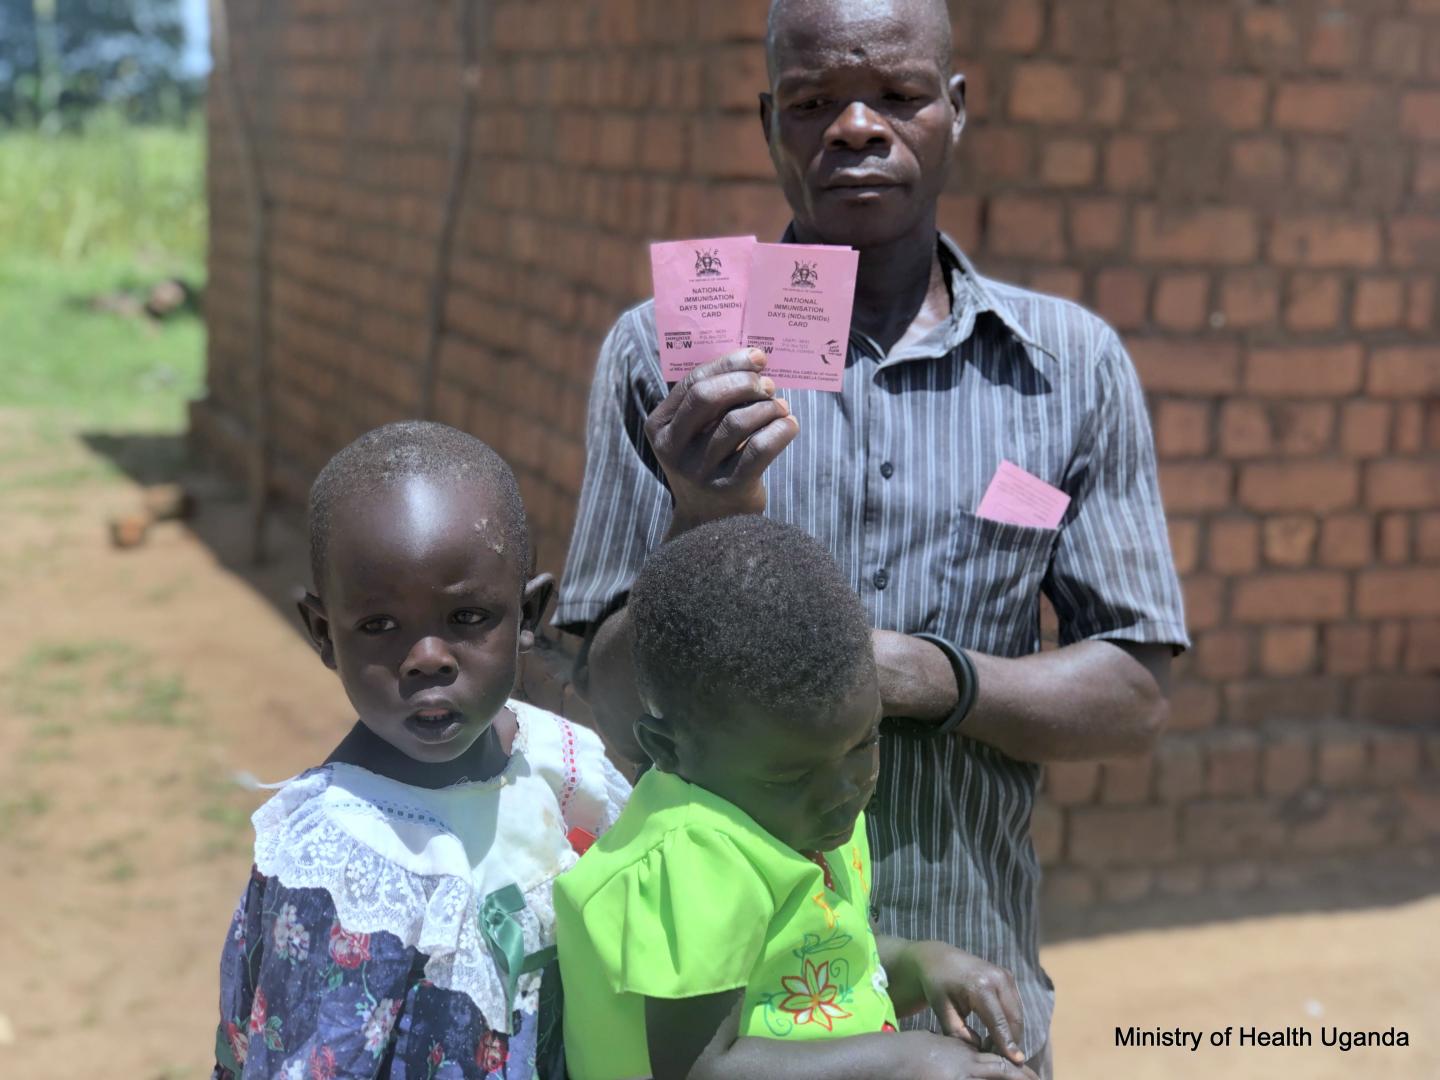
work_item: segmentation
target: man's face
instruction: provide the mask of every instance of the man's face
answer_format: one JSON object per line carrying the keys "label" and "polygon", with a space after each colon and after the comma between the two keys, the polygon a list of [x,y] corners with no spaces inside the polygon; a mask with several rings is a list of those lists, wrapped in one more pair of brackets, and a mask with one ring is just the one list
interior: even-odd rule
{"label": "man's face", "polygon": [[803,715],[737,708],[734,715],[718,720],[712,728],[677,731],[677,772],[685,779],[708,790],[740,808],[777,839],[800,852],[829,851],[847,842],[859,816],[873,795],[879,771],[879,731],[881,704],[873,665],[869,665],[860,685],[839,708]]}
{"label": "man's face", "polygon": [[933,225],[935,209],[963,123],[963,79],[949,80],[940,60],[934,17],[919,17],[926,5],[903,1],[851,3],[790,5],[778,18],[771,57],[773,92],[761,99],[772,159],[802,238],[866,248],[880,246]]}

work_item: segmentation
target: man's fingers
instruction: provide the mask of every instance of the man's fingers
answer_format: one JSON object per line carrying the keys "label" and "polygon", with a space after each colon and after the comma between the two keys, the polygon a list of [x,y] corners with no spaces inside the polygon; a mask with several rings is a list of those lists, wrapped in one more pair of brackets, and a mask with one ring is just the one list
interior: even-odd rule
{"label": "man's fingers", "polygon": [[1034,1073],[1026,1067],[1017,1065],[1001,1057],[991,1054],[976,1055],[974,1062],[969,1065],[968,1080],[1036,1080]]}
{"label": "man's fingers", "polygon": [[773,421],[750,437],[740,452],[740,459],[733,476],[740,481],[761,475],[775,459],[794,439],[799,431],[799,422],[792,414]]}
{"label": "man's fingers", "polygon": [[1004,1001],[1003,992],[997,988],[997,992],[983,993],[971,1005],[989,1030],[992,1044],[998,1051],[1015,1061],[1024,1061],[1023,1055],[1018,1045],[1017,1025],[1023,1025],[1018,1009],[1010,1010]]}
{"label": "man's fingers", "polygon": [[751,349],[741,349],[715,358],[692,369],[666,396],[649,416],[663,425],[669,422],[696,383],[723,374],[735,372],[759,372],[764,366],[767,358],[761,350]]}
{"label": "man's fingers", "polygon": [[789,415],[789,404],[782,399],[765,399],[748,406],[732,409],[723,416],[705,443],[704,468],[707,473],[712,473],[720,468],[725,461],[742,448],[750,437],[771,423]]}
{"label": "man's fingers", "polygon": [[729,411],[757,402],[772,400],[776,390],[773,381],[762,374],[742,371],[722,373],[697,382],[691,387],[665,427],[666,442],[677,452],[681,452],[718,425]]}
{"label": "man's fingers", "polygon": [[1011,1035],[1016,1046],[1023,1040],[1025,1029],[1023,1010],[1017,986],[1013,977],[1007,971],[1007,976],[1002,982],[999,990],[1001,1006],[1009,1022]]}
{"label": "man's fingers", "polygon": [[942,1033],[950,1037],[959,1038],[973,1045],[978,1046],[978,1040],[965,1022],[963,1015],[954,1002],[946,999],[935,1008],[936,1015],[940,1025]]}

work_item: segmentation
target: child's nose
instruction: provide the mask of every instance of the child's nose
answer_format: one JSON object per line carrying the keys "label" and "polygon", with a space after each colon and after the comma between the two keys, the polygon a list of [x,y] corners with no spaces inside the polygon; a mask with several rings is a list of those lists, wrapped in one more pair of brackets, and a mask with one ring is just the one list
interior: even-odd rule
{"label": "child's nose", "polygon": [[408,677],[425,677],[448,676],[456,673],[457,665],[447,645],[442,639],[431,636],[416,642],[405,659],[401,672]]}

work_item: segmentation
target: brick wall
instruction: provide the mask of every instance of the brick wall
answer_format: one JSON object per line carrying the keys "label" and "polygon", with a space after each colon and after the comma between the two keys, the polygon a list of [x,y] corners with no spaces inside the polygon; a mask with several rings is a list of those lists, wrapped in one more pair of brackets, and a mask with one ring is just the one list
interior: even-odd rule
{"label": "brick wall", "polygon": [[[1403,861],[1435,851],[1440,832],[1440,366],[1436,290],[1440,272],[1440,1],[1264,2],[1213,0],[990,0],[954,6],[960,67],[969,75],[971,122],[943,222],[986,271],[1086,302],[1123,332],[1152,399],[1167,507],[1197,648],[1179,662],[1172,732],[1153,760],[1055,767],[1034,828],[1055,903],[1071,906],[1289,882],[1317,867],[1381,850]],[[584,400],[598,342],[620,309],[648,291],[647,240],[746,231],[776,235],[786,221],[753,110],[762,79],[763,0],[496,0],[479,8],[471,41],[480,69],[467,176],[448,267],[435,415],[490,439],[517,465],[547,567],[562,564],[582,465]],[[233,5],[235,72],[256,130],[270,212],[271,399],[277,496],[295,502],[324,458],[364,428],[418,412],[432,282],[464,82],[454,0],[251,0]],[[248,213],[224,110],[212,95],[209,395],[194,409],[195,440],[224,461],[237,462],[253,434]]]}

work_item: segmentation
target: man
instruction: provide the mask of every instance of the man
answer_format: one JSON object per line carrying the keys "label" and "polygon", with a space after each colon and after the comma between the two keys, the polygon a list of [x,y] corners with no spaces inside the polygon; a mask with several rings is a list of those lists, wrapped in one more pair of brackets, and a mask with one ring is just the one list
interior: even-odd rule
{"label": "man", "polygon": [[[591,398],[585,481],[556,624],[588,635],[577,678],[614,750],[640,761],[632,727],[638,714],[624,597],[646,554],[666,538],[725,515],[760,512],[807,529],[832,550],[870,612],[885,714],[899,719],[883,742],[880,782],[870,812],[877,920],[884,933],[950,941],[1015,973],[1026,1018],[1022,1047],[1038,1075],[1050,1074],[1048,1032],[1054,992],[1038,961],[1037,863],[1027,832],[1043,762],[1145,752],[1165,722],[1169,659],[1188,643],[1158,490],[1152,436],[1134,369],[1112,330],[1074,304],[983,279],[936,225],[936,206],[964,125],[964,76],[951,74],[949,17],[942,0],[775,0],[767,36],[770,91],[759,98],[764,135],[794,217],[787,241],[851,245],[861,252],[843,392],[797,391],[778,399],[756,354],[740,351],[703,365],[671,390],[661,379],[651,303],[622,315],[602,349]],[[979,517],[975,509],[1004,459],[1072,497],[1059,529],[1026,527]],[[1038,615],[1042,592],[1060,615],[1061,649],[1040,654]]]}

